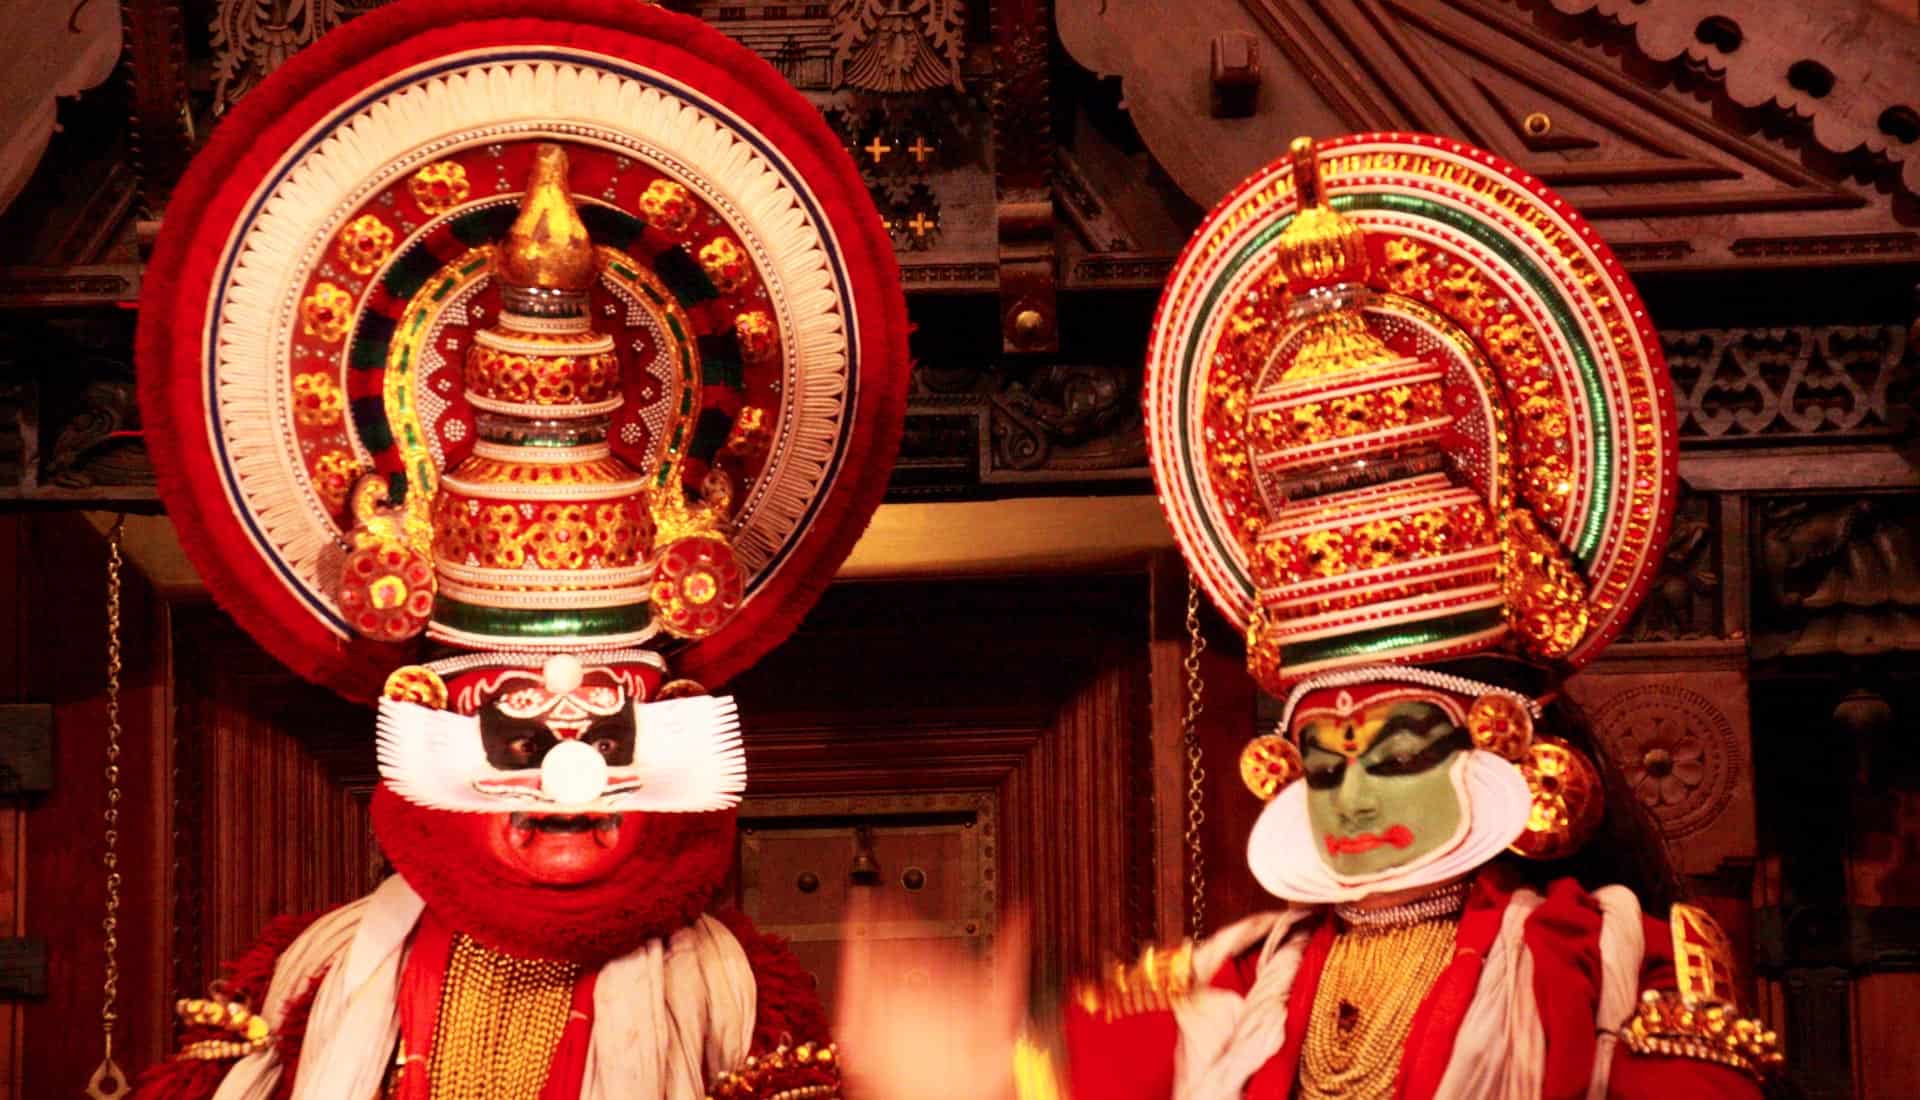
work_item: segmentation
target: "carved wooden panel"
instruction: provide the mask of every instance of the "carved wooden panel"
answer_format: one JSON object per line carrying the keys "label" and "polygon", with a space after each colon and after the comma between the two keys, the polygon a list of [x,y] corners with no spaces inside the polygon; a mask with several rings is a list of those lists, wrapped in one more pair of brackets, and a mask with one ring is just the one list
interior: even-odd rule
{"label": "carved wooden panel", "polygon": [[365,805],[375,781],[372,713],[302,680],[280,667],[218,610],[202,605],[182,610],[175,619],[178,766],[173,804],[180,847],[175,919],[183,934],[178,945],[174,979],[182,993],[202,989],[223,961],[235,958],[278,915],[331,908],[368,892],[379,880],[382,864]]}
{"label": "carved wooden panel", "polygon": [[[1029,909],[1042,974],[1085,973],[1172,929],[1157,929],[1154,817],[1139,794],[1150,776],[1146,590],[1139,577],[1053,581],[843,585],[831,590],[797,637],[734,684],[745,723],[751,798],[831,797],[850,807],[937,805],[916,800],[951,796],[964,805],[983,799],[998,832],[990,861],[984,851],[973,858],[977,876],[993,869],[999,907],[1018,899]],[[929,875],[957,875],[956,898],[981,899],[989,886],[958,867],[928,867]],[[884,828],[872,825],[876,854],[883,855]]]}
{"label": "carved wooden panel", "polygon": [[1757,854],[1747,683],[1744,661],[1736,648],[1717,660],[1672,661],[1652,668],[1637,660],[1605,660],[1568,682],[1567,691],[1586,712],[1595,734],[1613,758],[1620,779],[1660,825],[1677,871],[1709,876],[1729,864],[1751,865]]}
{"label": "carved wooden panel", "polygon": [[[749,799],[740,813],[739,904],[761,931],[783,937],[818,983],[830,1010],[833,1006],[846,912],[857,893],[880,905],[883,918],[866,929],[867,936],[958,946],[985,956],[992,952],[997,922],[999,836],[996,798],[985,794],[913,794],[836,798]],[[897,980],[913,981],[914,975],[899,974]]]}

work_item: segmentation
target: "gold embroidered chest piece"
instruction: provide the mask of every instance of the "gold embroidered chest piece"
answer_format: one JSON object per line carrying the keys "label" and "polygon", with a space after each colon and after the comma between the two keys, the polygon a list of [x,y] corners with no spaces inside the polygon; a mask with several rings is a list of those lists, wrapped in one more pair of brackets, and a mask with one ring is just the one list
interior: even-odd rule
{"label": "gold embroidered chest piece", "polygon": [[1307,1100],[1330,1098],[1374,1099],[1390,1096],[1414,1016],[1442,970],[1453,957],[1460,905],[1466,891],[1458,895],[1389,911],[1350,914],[1368,923],[1348,922],[1336,936],[1316,989],[1299,1070],[1299,1095]]}
{"label": "gold embroidered chest piece", "polygon": [[565,962],[520,958],[495,952],[462,935],[455,940],[440,1006],[429,1068],[431,1100],[537,1100],[570,1014],[574,986],[581,968]]}

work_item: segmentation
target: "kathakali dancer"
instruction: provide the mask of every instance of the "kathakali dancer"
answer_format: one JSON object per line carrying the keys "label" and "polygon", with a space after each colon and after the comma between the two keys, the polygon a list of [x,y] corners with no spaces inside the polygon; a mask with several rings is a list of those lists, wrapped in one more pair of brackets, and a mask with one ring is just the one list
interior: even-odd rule
{"label": "kathakali dancer", "polygon": [[692,19],[626,0],[406,0],[358,18],[285,63],[222,122],[173,198],[150,270],[138,335],[143,408],[164,498],[198,570],[238,622],[290,667],[353,698],[379,698],[374,831],[397,873],[367,897],[322,915],[277,922],[208,999],[184,1001],[181,1054],[145,1075],[142,1098],[693,1100],[710,1095],[838,1096],[838,1066],[812,982],[785,949],[715,903],[731,865],[745,767],[732,700],[706,693],[784,638],[824,586],[876,505],[899,438],[906,367],[904,304],[890,246],[855,168],[821,118],[768,64]]}
{"label": "kathakali dancer", "polygon": [[[1239,769],[1264,806],[1247,846],[1252,873],[1284,906],[1126,966],[1073,993],[1064,1018],[1065,1089],[1077,1100],[1277,1100],[1327,1097],[1470,1100],[1758,1095],[1780,1060],[1774,1033],[1739,1013],[1729,943],[1704,910],[1677,903],[1660,841],[1557,685],[1621,630],[1654,575],[1676,492],[1674,405],[1657,337],[1626,274],[1586,221],[1538,181],[1492,154],[1425,134],[1367,134],[1315,144],[1307,139],[1227,197],[1205,220],[1175,267],[1154,327],[1145,387],[1156,486],[1189,568],[1223,614],[1247,632],[1250,673],[1284,706],[1278,727],[1247,745]],[[849,1011],[841,1032],[857,1075],[868,1046],[913,1046],[918,1005]],[[1060,1086],[1028,1047],[1008,1088],[1048,1096]],[[905,1058],[873,1082],[890,1100],[927,1091]],[[964,1040],[976,1056],[995,1047],[989,1021]]]}
{"label": "kathakali dancer", "polygon": [[1156,485],[1188,565],[1221,612],[1247,632],[1249,672],[1282,704],[1279,726],[1245,747],[1241,777],[1266,803],[1247,846],[1252,874],[1287,906],[1116,973],[1076,997],[1067,1021],[1075,1097],[1509,1099],[1755,1095],[1780,1060],[1773,1032],[1739,1013],[1728,941],[1703,910],[1676,902],[1660,841],[1557,685],[1623,628],[1657,569],[1677,484],[1674,404],[1657,336],[1629,279],[1588,223],[1537,180],[1492,154],[1430,135],[1367,134],[1295,147],[1224,200],[1195,233],[1162,298],[1148,363],[1147,404]]}

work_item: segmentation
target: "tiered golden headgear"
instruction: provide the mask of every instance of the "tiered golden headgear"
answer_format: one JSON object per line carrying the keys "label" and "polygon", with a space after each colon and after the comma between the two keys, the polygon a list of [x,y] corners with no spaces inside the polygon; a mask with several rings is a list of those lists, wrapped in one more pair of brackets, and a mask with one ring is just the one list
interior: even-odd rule
{"label": "tiered golden headgear", "polygon": [[233,615],[289,666],[360,698],[376,695],[390,670],[422,659],[421,637],[536,672],[554,652],[576,652],[586,664],[662,668],[715,685],[780,641],[826,583],[881,494],[902,421],[905,314],[890,246],[852,162],[819,118],[768,65],[692,20],[645,6],[558,3],[538,21],[481,16],[450,27],[424,4],[386,7],[290,61],[230,113],[174,196],[143,302],[139,373],[160,486],[195,563]]}
{"label": "tiered golden headgear", "polygon": [[[1489,813],[1503,820],[1422,873],[1454,873],[1510,844],[1523,855],[1555,859],[1577,849],[1600,818],[1600,781],[1590,761],[1562,741],[1533,735],[1538,693],[1433,665],[1490,650],[1554,676],[1586,662],[1624,625],[1652,577],[1670,518],[1676,484],[1673,404],[1660,348],[1630,282],[1588,225],[1540,183],[1490,154],[1428,135],[1382,134],[1294,143],[1288,156],[1248,180],[1208,216],[1177,265],[1156,317],[1147,382],[1148,431],[1157,486],[1185,558],[1222,612],[1247,631],[1249,669],[1267,691],[1287,700],[1280,728],[1247,746],[1241,773],[1255,793],[1274,799],[1300,774],[1299,715],[1355,713],[1371,699],[1419,696],[1450,712],[1485,756],[1472,762]],[[1273,805],[1254,834],[1255,872],[1288,897],[1307,897],[1327,872],[1314,860],[1277,853]]]}
{"label": "tiered golden headgear", "polygon": [[1307,138],[1225,200],[1196,233],[1163,298],[1150,355],[1147,399],[1155,476],[1183,553],[1219,607],[1248,631],[1250,671],[1275,695],[1315,673],[1366,665],[1432,661],[1497,648],[1542,664],[1578,665],[1618,630],[1648,583],[1674,498],[1672,403],[1658,345],[1624,273],[1576,213],[1530,178],[1481,151],[1421,135],[1367,135],[1316,146]]}

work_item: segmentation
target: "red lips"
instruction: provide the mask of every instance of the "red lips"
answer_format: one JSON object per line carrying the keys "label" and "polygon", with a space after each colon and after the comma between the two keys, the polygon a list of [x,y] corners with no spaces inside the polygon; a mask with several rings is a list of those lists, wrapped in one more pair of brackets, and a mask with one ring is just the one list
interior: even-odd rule
{"label": "red lips", "polygon": [[1328,834],[1325,839],[1329,855],[1356,854],[1368,852],[1384,844],[1400,849],[1408,848],[1414,841],[1413,833],[1407,826],[1396,824],[1381,834],[1363,833],[1348,837],[1343,837],[1336,834]]}

